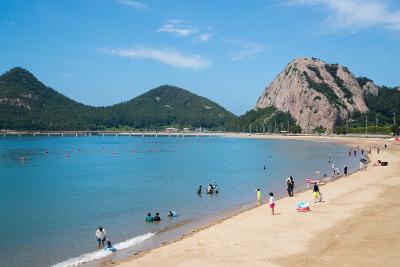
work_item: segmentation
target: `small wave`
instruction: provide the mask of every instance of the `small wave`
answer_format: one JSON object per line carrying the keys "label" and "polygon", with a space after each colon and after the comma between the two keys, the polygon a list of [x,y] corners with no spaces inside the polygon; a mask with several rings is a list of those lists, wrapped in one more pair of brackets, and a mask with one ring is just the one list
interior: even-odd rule
{"label": "small wave", "polygon": [[[108,250],[102,249],[101,250],[84,254],[78,257],[69,259],[51,266],[54,267],[73,267],[78,266],[85,263],[103,258],[108,256],[114,253]],[[146,234],[138,236],[116,244],[113,246],[118,250],[120,250],[128,248],[141,243],[142,242],[154,236],[156,234],[154,233],[146,233]]]}

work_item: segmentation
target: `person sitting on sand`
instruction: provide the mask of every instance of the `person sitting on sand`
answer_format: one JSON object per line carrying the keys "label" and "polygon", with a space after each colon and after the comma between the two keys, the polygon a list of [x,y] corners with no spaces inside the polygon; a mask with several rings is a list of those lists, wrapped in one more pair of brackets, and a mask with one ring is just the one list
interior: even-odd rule
{"label": "person sitting on sand", "polygon": [[95,236],[96,234],[96,239],[98,243],[98,247],[101,248],[99,247],[104,247],[104,242],[106,241],[107,235],[105,230],[100,226],[99,227],[97,230]]}
{"label": "person sitting on sand", "polygon": [[153,222],[153,218],[151,214],[152,213],[147,213],[146,220],[146,222]]}
{"label": "person sitting on sand", "polygon": [[157,212],[155,216],[153,217],[153,221],[161,221],[161,219],[158,212]]}
{"label": "person sitting on sand", "polygon": [[274,215],[275,199],[274,200],[273,192],[270,192],[269,195],[270,196],[269,199],[269,205],[271,209],[272,215]]}
{"label": "person sitting on sand", "polygon": [[317,201],[321,202],[322,201],[322,197],[321,199],[319,188],[318,183],[314,183],[313,191],[314,199],[314,203],[318,202]]}

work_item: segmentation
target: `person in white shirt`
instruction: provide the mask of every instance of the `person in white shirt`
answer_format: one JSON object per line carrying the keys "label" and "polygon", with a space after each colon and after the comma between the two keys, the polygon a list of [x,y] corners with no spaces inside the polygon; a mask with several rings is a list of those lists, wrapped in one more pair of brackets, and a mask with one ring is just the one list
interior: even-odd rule
{"label": "person in white shirt", "polygon": [[272,213],[273,216],[274,214],[275,200],[273,194],[273,192],[270,192],[269,195],[270,196],[269,199],[269,205],[271,209]]}
{"label": "person in white shirt", "polygon": [[104,244],[107,238],[107,235],[105,230],[100,226],[99,227],[96,232],[96,239],[98,243],[98,247],[101,248],[99,247],[104,247]]}

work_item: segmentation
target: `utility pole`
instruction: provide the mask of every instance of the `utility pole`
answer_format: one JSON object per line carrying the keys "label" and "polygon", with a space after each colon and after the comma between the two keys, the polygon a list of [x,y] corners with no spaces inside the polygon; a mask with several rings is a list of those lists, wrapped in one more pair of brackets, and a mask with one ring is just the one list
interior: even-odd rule
{"label": "utility pole", "polygon": [[252,131],[252,125],[250,123],[250,135]]}
{"label": "utility pole", "polygon": [[367,135],[367,128],[368,120],[368,116],[366,113],[366,117],[365,122],[366,123],[365,126],[365,132]]}

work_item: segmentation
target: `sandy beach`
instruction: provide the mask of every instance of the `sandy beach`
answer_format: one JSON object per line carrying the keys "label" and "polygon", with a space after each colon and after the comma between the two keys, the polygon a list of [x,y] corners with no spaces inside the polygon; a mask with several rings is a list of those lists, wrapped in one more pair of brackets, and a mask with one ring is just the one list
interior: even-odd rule
{"label": "sandy beach", "polygon": [[[170,243],[164,246],[142,253],[122,262],[115,262],[110,264],[123,267],[140,266],[310,266],[397,266],[400,259],[400,237],[398,233],[400,227],[400,146],[388,140],[374,138],[291,136],[260,136],[256,138],[278,138],[340,143],[352,146],[369,147],[379,145],[381,149],[380,155],[374,149],[370,157],[371,161],[381,160],[390,162],[388,167],[369,165],[365,171],[360,171],[319,187],[325,199],[320,203],[314,203],[311,190],[299,193],[291,198],[284,198],[277,201],[276,215],[272,216],[270,209],[266,204],[214,224],[201,230],[195,230],[179,240]],[[306,201],[310,203],[311,211],[302,213],[295,210],[298,201]],[[297,177],[294,172],[295,184],[305,183],[305,177]],[[264,202],[268,192],[262,192]],[[389,149],[383,150],[383,144],[387,144]],[[254,136],[241,136],[254,139]]]}

